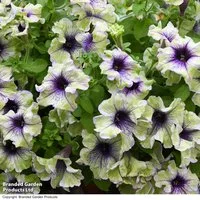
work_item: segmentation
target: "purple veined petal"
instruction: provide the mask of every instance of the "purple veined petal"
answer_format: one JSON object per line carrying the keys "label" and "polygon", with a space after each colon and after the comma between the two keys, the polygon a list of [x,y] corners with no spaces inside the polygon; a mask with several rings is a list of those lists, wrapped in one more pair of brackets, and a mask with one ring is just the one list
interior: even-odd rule
{"label": "purple veined petal", "polygon": [[193,129],[188,129],[184,127],[183,128],[183,129],[179,135],[181,139],[183,139],[189,141],[193,141],[193,137],[192,137],[194,133],[199,132],[199,130]]}
{"label": "purple veined petal", "polygon": [[183,16],[184,16],[186,10],[188,6],[189,0],[184,0],[183,2],[179,7],[180,11],[180,15]]}
{"label": "purple veined petal", "polygon": [[176,36],[176,34],[170,33],[172,34],[165,32],[164,32],[160,35],[162,35],[170,42],[174,41],[173,40]]}
{"label": "purple veined petal", "polygon": [[53,79],[52,80],[52,84],[55,91],[61,92],[65,92],[65,88],[70,84],[69,80],[61,74],[60,75],[56,77]]}
{"label": "purple veined petal", "polygon": [[112,66],[111,66],[113,70],[118,72],[119,73],[123,73],[130,70],[130,67],[126,61],[126,58],[127,60],[128,56],[114,56],[112,60]]}
{"label": "purple veined petal", "polygon": [[194,32],[199,35],[200,33],[200,25],[199,21],[196,21],[194,26],[193,29]]}
{"label": "purple veined petal", "polygon": [[16,148],[12,141],[8,140],[6,142],[5,140],[5,145],[3,145],[3,149],[5,153],[9,156],[10,154],[10,156],[15,155],[19,152],[17,151],[21,148]]}
{"label": "purple veined petal", "polygon": [[19,141],[19,143],[23,141],[26,143],[26,146],[29,146],[29,143],[26,138],[26,133],[25,129],[29,127],[30,124],[27,123],[24,115],[22,114],[18,114],[11,112],[13,113],[12,115],[14,116],[8,116],[12,113],[10,112],[9,112],[7,117],[7,121],[3,124],[4,128],[4,139],[6,140],[10,140],[12,138],[13,141],[16,146]]}
{"label": "purple veined petal", "polygon": [[4,42],[1,40],[0,41],[0,58],[3,59],[3,57],[4,57],[6,53],[6,49],[8,48],[8,45]]}
{"label": "purple veined petal", "polygon": [[171,193],[174,194],[186,194],[187,192],[185,188],[186,184],[187,186],[188,181],[189,180],[185,179],[186,178],[178,174],[170,181],[171,187]]}
{"label": "purple veined petal", "polygon": [[88,34],[84,39],[83,44],[83,49],[87,52],[89,52],[93,47],[93,38],[92,34]]}
{"label": "purple veined petal", "polygon": [[114,116],[113,122],[115,125],[116,126],[122,131],[126,133],[131,133],[133,128],[135,124],[132,120],[130,116],[130,112],[128,110],[124,109],[119,109],[121,110],[116,110],[116,112]]}
{"label": "purple veined petal", "polygon": [[17,115],[15,116],[11,118],[10,117],[11,123],[11,128],[12,130],[17,132],[23,134],[23,129],[26,123],[25,122],[23,115]]}
{"label": "purple veined petal", "polygon": [[75,34],[73,35],[65,35],[65,43],[63,43],[62,48],[64,50],[70,53],[72,53],[78,49],[76,48],[80,48],[81,46],[77,41],[75,38]]}
{"label": "purple veined petal", "polygon": [[63,175],[66,170],[66,165],[64,161],[65,160],[57,160],[56,167],[55,166],[56,172],[58,175]]}
{"label": "purple veined petal", "polygon": [[102,168],[106,167],[110,159],[114,159],[117,161],[119,158],[119,152],[120,146],[118,146],[118,143],[119,141],[115,139],[109,141],[107,140],[98,139],[95,145],[94,149],[91,150],[89,154],[89,160],[90,164],[95,165],[101,168]]}
{"label": "purple veined petal", "polygon": [[90,0],[90,4],[93,5],[101,5],[106,4],[106,1],[100,0]]}
{"label": "purple veined petal", "polygon": [[4,112],[4,114],[8,113],[10,110],[14,111],[16,114],[18,110],[20,105],[19,106],[19,102],[16,101],[18,100],[14,100],[8,99],[8,100],[3,108]]}
{"label": "purple veined petal", "polygon": [[168,61],[167,62],[167,63],[171,63],[172,67],[173,67],[177,70],[186,70],[188,74],[188,69],[189,65],[187,64],[191,61],[190,60],[196,57],[195,53],[194,55],[192,49],[189,48],[189,43],[188,41],[185,45],[181,46],[172,46],[171,49],[173,50],[171,55],[168,56],[170,56]]}
{"label": "purple veined petal", "polygon": [[117,84],[122,86],[123,84],[130,85],[132,82],[132,73],[135,73],[137,68],[139,68],[139,64],[138,66],[136,63],[129,55],[122,51],[118,49],[116,49],[112,51],[109,51],[104,55],[102,57],[104,61],[102,62],[100,66],[101,70],[102,73],[107,75],[107,79],[112,81],[115,80],[117,81]]}
{"label": "purple veined petal", "polygon": [[3,52],[6,46],[6,45],[1,42],[0,43],[0,54]]}
{"label": "purple veined petal", "polygon": [[168,118],[167,113],[163,112],[159,110],[155,110],[152,116],[152,121],[155,127],[159,128],[164,127],[168,120]]}
{"label": "purple veined petal", "polygon": [[20,23],[17,27],[19,32],[23,32],[26,28],[26,26]]}
{"label": "purple veined petal", "polygon": [[181,62],[186,62],[191,58],[194,56],[188,46],[188,42],[187,44],[181,47],[173,48],[174,50],[174,59],[175,59]]}
{"label": "purple veined petal", "polygon": [[34,14],[30,12],[30,11],[28,12],[27,12],[26,16],[29,18],[30,17]]}
{"label": "purple veined petal", "polygon": [[132,85],[128,87],[125,87],[122,92],[127,95],[132,94],[137,94],[141,92],[141,89],[143,85],[143,83],[144,82],[140,81],[135,82],[137,81],[132,81]]}

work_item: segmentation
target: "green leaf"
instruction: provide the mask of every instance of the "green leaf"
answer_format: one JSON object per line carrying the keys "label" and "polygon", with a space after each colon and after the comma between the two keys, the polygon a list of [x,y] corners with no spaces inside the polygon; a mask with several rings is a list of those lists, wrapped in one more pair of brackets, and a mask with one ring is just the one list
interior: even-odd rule
{"label": "green leaf", "polygon": [[192,173],[195,173],[200,179],[200,166],[199,168],[200,164],[200,161],[196,162],[198,163],[191,163],[190,165],[190,169]]}
{"label": "green leaf", "polygon": [[65,0],[54,0],[55,3],[55,7],[61,7],[65,5],[67,5],[65,4],[69,1]]}
{"label": "green leaf", "polygon": [[100,190],[108,192],[109,190],[110,185],[111,187],[111,182],[110,181],[102,180],[96,180],[95,178],[94,182],[96,185]]}
{"label": "green leaf", "polygon": [[68,135],[70,134],[66,132],[65,134],[64,132],[64,137],[62,141],[59,142],[59,145],[63,146],[61,147],[66,147],[66,145],[70,145],[72,148],[73,155],[74,153],[75,155],[79,154],[79,143],[77,141],[73,140],[72,139],[70,135]]}
{"label": "green leaf", "polygon": [[94,128],[93,119],[93,115],[89,114],[85,112],[85,113],[82,114],[80,121],[84,128],[89,132],[93,132]]}
{"label": "green leaf", "polygon": [[45,54],[47,52],[47,48],[46,48],[44,43],[41,42],[37,44],[35,43],[34,42],[34,47],[40,52],[38,53]]}
{"label": "green leaf", "polygon": [[89,167],[90,166],[84,166],[84,170],[83,168],[82,173],[84,177],[84,178],[83,182],[85,186],[86,186],[91,183],[92,183],[93,179],[93,174]]}
{"label": "green leaf", "polygon": [[186,106],[186,110],[190,111],[195,112],[196,106],[191,99],[192,98],[188,98],[186,102],[185,101]]}
{"label": "green leaf", "polygon": [[54,138],[58,141],[61,141],[62,139],[62,137],[58,135],[59,136],[57,136]]}
{"label": "green leaf", "polygon": [[29,72],[35,73],[39,73],[43,71],[47,68],[48,64],[48,62],[46,60],[42,59],[38,59],[33,61],[33,60],[30,59],[26,62],[28,63],[22,63],[21,66],[23,69]]}
{"label": "green leaf", "polygon": [[134,191],[132,186],[130,185],[123,184],[119,186],[119,189],[120,193],[125,194],[134,194]]}
{"label": "green leaf", "polygon": [[184,19],[180,26],[179,32],[181,36],[184,36],[192,30],[194,26],[195,22],[195,20],[191,20],[193,21],[185,19]]}
{"label": "green leaf", "polygon": [[79,146],[80,146],[78,142],[74,141],[73,141],[69,144],[71,145],[73,154],[78,155],[79,155],[80,149],[79,151]]}
{"label": "green leaf", "polygon": [[76,110],[73,112],[73,116],[76,117],[81,117],[82,113],[82,109],[79,105]]}
{"label": "green leaf", "polygon": [[174,157],[174,159],[176,163],[177,166],[180,166],[181,162],[181,153],[178,151],[173,151],[172,153]]}
{"label": "green leaf", "polygon": [[91,114],[92,114],[94,110],[93,107],[92,103],[88,97],[87,96],[83,96],[82,98],[81,96],[80,103],[80,104],[85,111]]}
{"label": "green leaf", "polygon": [[120,24],[124,26],[125,30],[124,34],[126,35],[131,34],[133,34],[134,25],[133,21],[134,19],[135,18],[131,17],[125,20],[122,20],[124,21]]}
{"label": "green leaf", "polygon": [[188,86],[187,85],[183,85],[179,88],[178,88],[174,95],[175,98],[180,98],[183,100],[181,101],[186,101],[187,99],[190,95],[190,91]]}
{"label": "green leaf", "polygon": [[51,146],[53,142],[51,141],[47,141],[47,146],[50,147]]}
{"label": "green leaf", "polygon": [[52,158],[56,153],[60,151],[60,149],[58,149],[58,148],[54,146],[54,148],[48,148],[45,153],[44,158]]}
{"label": "green leaf", "polygon": [[37,3],[43,5],[41,6],[45,6],[47,4],[48,0],[37,0]]}
{"label": "green leaf", "polygon": [[73,137],[78,136],[76,135],[81,135],[83,127],[82,126],[79,122],[75,122],[75,123],[69,125],[67,131],[68,129],[69,134]]}
{"label": "green leaf", "polygon": [[28,83],[28,79],[26,74],[14,72],[13,75],[16,82],[17,80],[18,86],[18,88],[23,89],[24,89],[25,85]]}
{"label": "green leaf", "polygon": [[96,106],[98,106],[103,100],[105,96],[105,92],[104,88],[100,85],[95,85],[97,86],[94,86],[90,92],[90,97],[92,101],[95,105]]}
{"label": "green leaf", "polygon": [[47,7],[51,9],[55,8],[54,7],[54,0],[48,0],[47,3]]}
{"label": "green leaf", "polygon": [[149,30],[149,26],[152,24],[152,20],[148,19],[144,20],[139,20],[135,19],[132,23],[134,24],[134,28],[133,33],[136,39],[139,40],[144,37],[147,36],[148,30]]}
{"label": "green leaf", "polygon": [[162,96],[162,100],[163,100],[165,106],[169,106],[173,100],[173,97],[169,96]]}
{"label": "green leaf", "polygon": [[140,15],[144,10],[146,5],[146,2],[144,1],[139,4],[133,4],[132,9],[132,10],[135,15],[136,16]]}
{"label": "green leaf", "polygon": [[155,83],[154,85],[153,83],[152,92],[151,90],[151,95],[160,96],[166,96],[166,94],[171,95],[169,94],[173,94],[169,89],[163,86],[161,86]]}
{"label": "green leaf", "polygon": [[45,21],[48,21],[50,17],[51,13],[50,14],[50,9],[49,8],[45,6],[44,8],[43,6],[42,13],[42,18],[45,18]]}

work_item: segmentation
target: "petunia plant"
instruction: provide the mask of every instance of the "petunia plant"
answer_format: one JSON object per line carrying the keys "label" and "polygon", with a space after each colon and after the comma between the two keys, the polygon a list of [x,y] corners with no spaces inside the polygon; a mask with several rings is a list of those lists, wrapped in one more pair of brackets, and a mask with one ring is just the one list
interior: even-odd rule
{"label": "petunia plant", "polygon": [[50,193],[59,194],[85,193],[124,194],[199,194],[200,178],[200,16],[200,2],[196,0],[54,0],[0,0],[0,193],[11,194],[46,194]]}

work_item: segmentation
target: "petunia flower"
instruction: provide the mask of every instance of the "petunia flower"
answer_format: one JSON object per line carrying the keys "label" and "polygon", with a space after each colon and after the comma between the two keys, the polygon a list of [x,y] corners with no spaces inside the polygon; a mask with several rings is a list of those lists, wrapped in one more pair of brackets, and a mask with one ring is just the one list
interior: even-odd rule
{"label": "petunia flower", "polygon": [[[193,26],[193,30],[196,34],[200,34],[200,24],[198,20],[195,22],[194,28]],[[199,2],[198,1],[198,3],[199,3]]]}
{"label": "petunia flower", "polygon": [[197,93],[200,93],[200,70],[196,69],[198,70],[195,69],[191,75],[190,77],[186,77],[185,80],[185,81],[189,87],[190,91]]}
{"label": "petunia flower", "polygon": [[96,7],[97,6],[106,6],[107,2],[107,0],[70,0],[70,3],[73,4],[77,4],[81,5],[86,4],[86,3],[91,5],[92,6]]}
{"label": "petunia flower", "polygon": [[42,6],[43,5],[38,4],[34,5],[30,3],[28,4],[23,8],[21,10],[24,20],[30,23],[35,23],[40,21],[42,24],[46,21],[45,20],[44,18],[41,18]]}
{"label": "petunia flower", "polygon": [[99,53],[103,53],[106,48],[106,47],[109,43],[109,40],[106,38],[108,37],[107,33],[102,31],[96,30],[95,30],[91,33],[83,33],[77,34],[76,39],[82,46],[84,51],[86,52],[90,52],[93,51]]}
{"label": "petunia flower", "polygon": [[6,39],[4,39],[1,35],[0,42],[0,61],[6,60],[15,55],[15,47],[11,45],[10,41]]}
{"label": "petunia flower", "polygon": [[115,138],[108,140],[99,138],[98,134],[91,134],[84,131],[82,134],[84,147],[80,152],[80,159],[76,162],[80,164],[88,165],[93,173],[95,179],[108,179],[108,172],[111,166],[117,162],[120,158],[123,152],[121,152],[121,146],[122,142],[120,136],[120,135]]}
{"label": "petunia flower", "polygon": [[75,23],[74,23],[70,20],[66,18],[64,18],[57,22],[56,21],[52,28],[53,32],[59,35],[57,36],[59,37],[54,38],[51,43],[51,45],[48,51],[49,55],[50,53],[51,61],[53,62],[62,63],[67,62],[70,57],[74,58],[78,57],[81,53],[82,49],[81,50],[81,45],[76,39],[76,35],[80,32],[77,27]]}
{"label": "petunia flower", "polygon": [[0,3],[0,14],[1,12],[0,19],[0,28],[5,28],[7,24],[11,22],[15,17],[19,11],[18,7],[16,7],[12,2],[11,4],[11,0],[1,0]]}
{"label": "petunia flower", "polygon": [[183,125],[176,125],[178,126],[174,127],[174,131],[172,135],[172,142],[176,149],[180,151],[184,151],[191,148],[195,147],[195,143],[200,144],[200,119],[195,113],[186,111],[184,113],[184,120],[182,124]]}
{"label": "petunia flower", "polygon": [[9,5],[11,2],[11,0],[1,0],[1,2],[0,3],[4,5]]}
{"label": "petunia flower", "polygon": [[158,50],[160,47],[161,46],[157,43],[154,43],[152,47],[149,47],[144,51],[143,56],[143,60],[148,71],[150,72],[151,69],[152,71],[153,67],[154,69],[157,62],[157,56]]}
{"label": "petunia flower", "polygon": [[193,103],[198,106],[200,107],[200,93],[195,93],[192,98]]}
{"label": "petunia flower", "polygon": [[[0,193],[3,194],[39,194],[40,190],[40,187],[42,184],[37,176],[38,175],[32,174],[27,175],[23,174],[19,174],[14,172],[9,172],[11,173],[1,173],[0,176]],[[4,183],[8,184],[5,186],[2,184]],[[35,186],[30,186],[33,185],[33,182]],[[15,185],[15,184],[20,184],[16,186]]]}
{"label": "petunia flower", "polygon": [[200,2],[197,0],[193,3],[195,3],[196,12],[195,13],[195,20],[198,22],[200,19],[200,12],[199,14],[200,8]]}
{"label": "petunia flower", "polygon": [[190,91],[194,92],[194,94],[192,98],[193,103],[198,106],[200,106],[200,86],[199,88],[200,84],[200,73],[199,69],[194,69],[192,72],[190,77],[185,77],[185,81],[189,87]]}
{"label": "petunia flower", "polygon": [[179,36],[178,33],[178,29],[174,27],[174,25],[170,22],[168,22],[167,26],[164,28],[163,29],[161,23],[159,23],[157,27],[155,25],[151,25],[149,28],[148,36],[150,36],[154,39],[158,41],[163,41],[163,39],[165,43],[168,47],[172,41],[177,37]]}
{"label": "petunia flower", "polygon": [[119,49],[115,49],[112,51],[107,51],[106,50],[105,55],[102,56],[103,61],[100,66],[101,72],[103,74],[107,75],[107,77],[109,81],[113,81],[116,80],[118,85],[118,86],[123,87],[126,85],[131,85],[132,83],[132,74],[137,72],[138,68],[139,70],[139,65],[126,53],[122,51]]}
{"label": "petunia flower", "polygon": [[106,100],[105,100],[99,105],[98,109],[101,114],[102,115],[96,116],[93,119],[95,126],[95,131],[99,132],[101,138],[109,139],[110,138],[116,137],[119,133],[128,135],[137,134],[136,129],[137,119],[140,118],[145,109],[146,101],[144,100],[139,100],[136,98],[127,98],[123,95],[121,94],[117,94],[119,95],[113,95],[110,99]]}
{"label": "petunia flower", "polygon": [[25,169],[29,169],[27,168],[31,167],[32,153],[29,149],[21,147],[16,147],[11,140],[5,140],[3,143],[1,140],[0,145],[0,169],[5,170],[9,172],[15,170],[16,172],[20,172]]}
{"label": "petunia flower", "polygon": [[9,96],[10,95],[14,94],[16,91],[16,85],[14,83],[14,79],[12,77],[12,68],[1,66],[0,67],[0,101],[1,99],[0,104],[0,108],[2,108],[5,104],[6,103]]}
{"label": "petunia flower", "polygon": [[179,7],[181,17],[182,16],[184,16],[184,15],[189,3],[189,0],[183,0],[183,2]]}
{"label": "petunia flower", "polygon": [[129,151],[124,153],[122,158],[116,163],[112,166],[108,172],[108,176],[110,180],[114,183],[118,185],[121,185],[122,183],[131,185],[137,190],[139,190],[144,187],[145,183],[148,180],[150,180],[154,174],[155,173],[155,169],[151,163],[149,162],[141,161],[135,158],[134,157],[134,152],[131,152],[131,150]]}
{"label": "petunia flower", "polygon": [[89,31],[90,27],[91,24],[95,26],[97,26],[97,24],[103,27],[107,30],[108,30],[108,28],[109,24],[113,24],[114,23],[116,19],[116,15],[114,12],[114,7],[110,4],[108,4],[105,6],[96,6],[89,4],[85,4],[81,6],[73,6],[72,12],[74,16],[79,16],[77,23],[77,25],[80,29],[85,31]]}
{"label": "petunia flower", "polygon": [[190,77],[190,75],[191,71],[195,69],[200,67],[199,63],[200,61],[200,52],[199,54],[200,43],[195,43],[189,38],[178,38],[175,40],[173,40],[169,46],[165,48],[160,48],[158,51],[158,62],[157,69],[161,71],[162,75],[166,73],[166,71],[171,71],[176,73],[184,77]]}
{"label": "petunia flower", "polygon": [[43,79],[42,85],[38,86],[36,86],[36,90],[41,93],[37,99],[38,103],[43,106],[47,106],[51,105],[56,108],[65,110],[69,111],[73,111],[75,110],[77,106],[75,102],[77,95],[77,90],[87,90],[89,86],[89,80],[90,80],[88,76],[84,74],[82,70],[77,68],[73,65],[72,61],[69,61],[65,64],[54,64],[54,66],[49,68],[47,76]]}
{"label": "petunia flower", "polygon": [[43,158],[36,156],[33,159],[33,163],[34,169],[39,177],[40,177],[40,179],[45,181],[50,180],[50,185],[51,183],[52,188],[61,187],[66,190],[69,191],[69,189],[76,186],[80,186],[81,182],[84,178],[81,173],[81,170],[72,168],[71,165],[71,160],[63,155],[64,154],[59,154],[54,156],[54,157],[49,159]]}
{"label": "petunia flower", "polygon": [[40,134],[42,126],[40,117],[36,113],[38,109],[37,103],[33,103],[30,107],[25,110],[20,110],[16,113],[12,110],[10,110],[7,114],[3,115],[0,115],[0,125],[2,133],[4,137],[4,141],[7,140],[12,140],[15,146],[18,147],[29,147],[32,145],[32,141],[33,137],[35,137]]}
{"label": "petunia flower", "polygon": [[194,194],[198,193],[198,185],[199,181],[197,176],[190,171],[189,169],[185,168],[177,168],[174,162],[173,161],[169,163],[167,170],[163,170],[159,171],[157,175],[154,176],[155,184],[158,188],[164,187],[162,193],[169,194]]}
{"label": "petunia flower", "polygon": [[66,112],[65,110],[59,109],[54,109],[50,111],[49,114],[49,120],[50,122],[54,122],[55,123],[57,127],[62,128],[67,125],[70,124],[74,124],[72,123],[76,122],[76,118],[73,116],[71,112]]}
{"label": "petunia flower", "polygon": [[167,4],[171,5],[178,6],[182,4],[184,0],[164,0]]}
{"label": "petunia flower", "polygon": [[161,75],[165,78],[166,78],[166,84],[167,86],[171,86],[175,84],[178,84],[181,80],[182,76],[172,71],[167,71]]}
{"label": "petunia flower", "polygon": [[149,92],[152,88],[153,81],[151,80],[147,80],[144,73],[142,71],[139,75],[135,74],[132,74],[132,79],[131,77],[132,83],[128,86],[124,87],[123,89],[119,89],[115,84],[111,84],[109,81],[108,84],[109,92],[112,94],[118,93],[122,93],[123,94],[128,98],[136,97],[141,99],[145,98],[148,94]]}
{"label": "petunia flower", "polygon": [[195,144],[194,147],[192,147],[180,152],[181,154],[181,162],[180,167],[186,167],[190,165],[190,163],[197,163],[198,161],[198,159],[200,155],[200,146],[199,144]]}
{"label": "petunia flower", "polygon": [[27,35],[29,26],[29,23],[23,20],[19,21],[17,20],[12,23],[14,24],[10,26],[9,32],[11,32],[11,35],[15,37],[18,36]]}
{"label": "petunia flower", "polygon": [[53,172],[51,175],[51,185],[54,189],[55,188],[59,186],[67,189],[76,186],[80,186],[81,182],[81,181],[84,178],[82,174],[81,175],[81,170],[72,168],[70,165],[71,165],[71,162],[69,158],[64,158],[57,156],[55,156],[54,158],[56,162],[57,161]]}
{"label": "petunia flower", "polygon": [[1,105],[2,109],[1,108],[0,113],[5,114],[6,114],[11,110],[15,113],[17,113],[19,111],[24,111],[29,107],[30,107],[33,101],[33,96],[31,92],[24,90],[23,90],[7,96],[7,99],[4,105],[3,104]]}
{"label": "petunia flower", "polygon": [[142,116],[142,119],[146,119],[151,125],[151,127],[146,129],[146,128],[141,129],[142,132],[146,132],[146,138],[145,140],[141,142],[141,145],[146,148],[152,148],[155,141],[156,140],[161,141],[159,142],[163,143],[165,148],[169,148],[172,147],[172,143],[171,136],[173,134],[172,130],[172,126],[181,124],[183,122],[183,118],[184,108],[185,106],[183,102],[181,102],[181,99],[176,99],[171,103],[169,107],[165,107],[165,106],[161,98],[161,97],[150,96],[148,100],[147,99],[147,104],[145,110],[145,111]]}
{"label": "petunia flower", "polygon": [[137,142],[134,147],[127,152],[125,152],[119,162],[118,162],[112,166],[108,173],[111,181],[119,186],[119,190],[123,193],[127,193],[127,188],[129,188],[128,193],[141,194],[159,194],[159,189],[155,187],[155,184],[153,178],[157,172],[162,166],[166,166],[170,157],[164,157],[162,153],[163,149],[162,143],[156,142],[152,150],[146,152],[146,149],[141,148],[141,146]]}

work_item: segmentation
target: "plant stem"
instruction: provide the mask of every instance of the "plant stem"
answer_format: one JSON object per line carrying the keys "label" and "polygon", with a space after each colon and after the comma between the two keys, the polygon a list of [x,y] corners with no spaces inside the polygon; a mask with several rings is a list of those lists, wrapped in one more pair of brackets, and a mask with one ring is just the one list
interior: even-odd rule
{"label": "plant stem", "polygon": [[134,13],[132,12],[127,15],[123,15],[125,16],[120,17],[118,21],[120,22],[124,21],[124,20],[134,16]]}
{"label": "plant stem", "polygon": [[30,52],[30,48],[29,43],[28,34],[25,38],[26,46],[26,51],[24,59],[24,62],[27,63],[29,56]]}

